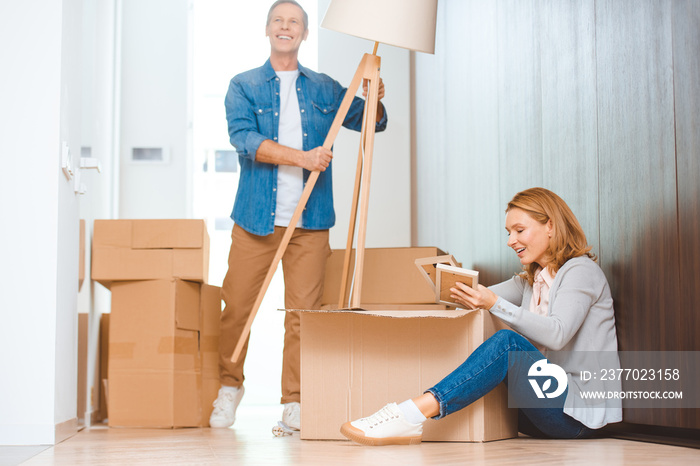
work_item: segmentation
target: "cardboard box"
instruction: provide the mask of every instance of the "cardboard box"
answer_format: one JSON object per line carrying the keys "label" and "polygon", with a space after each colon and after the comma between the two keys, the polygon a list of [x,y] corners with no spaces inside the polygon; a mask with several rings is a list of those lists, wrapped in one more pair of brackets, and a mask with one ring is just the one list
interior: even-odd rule
{"label": "cardboard box", "polygon": [[[103,384],[111,389],[104,401],[105,419],[107,402],[110,410],[109,426],[170,427],[207,426],[219,388],[218,351],[222,305],[220,287],[173,279],[149,281],[115,282],[112,291],[112,319],[109,314],[103,314],[101,332],[106,330],[113,338],[101,337],[109,344],[109,352],[104,348],[101,363],[105,372]],[[157,404],[145,401],[163,397]]]}
{"label": "cardboard box", "polygon": [[176,219],[178,220],[95,220],[92,247],[92,279],[110,288],[112,282],[121,281],[163,279],[178,278],[191,281],[206,282],[208,277],[209,259],[209,238],[204,220]]}
{"label": "cardboard box", "polygon": [[200,329],[200,343],[202,390],[201,395],[202,414],[201,426],[209,426],[209,420],[213,407],[213,403],[217,397],[220,386],[219,373],[219,347],[220,323],[222,308],[221,289],[216,286],[204,284],[201,286],[200,309],[201,324]]}
{"label": "cardboard box", "polygon": [[198,219],[151,219],[135,220],[128,219],[124,220],[94,220],[93,246],[102,247],[112,247],[142,249],[195,249],[208,247],[209,239],[204,220]]}
{"label": "cardboard box", "polygon": [[[92,381],[88,381],[88,376],[90,369],[88,365],[90,317],[88,313],[78,313],[78,370],[77,393],[77,418],[82,424],[86,425],[98,422],[103,419],[100,406],[101,386],[100,367],[95,363]],[[97,343],[98,359],[99,358],[101,349],[101,343],[99,340]],[[100,315],[98,313],[96,319],[99,319]]]}
{"label": "cardboard box", "polygon": [[85,275],[85,238],[86,234],[85,229],[85,220],[80,218],[79,223],[79,283],[78,290],[80,291],[82,287],[84,281]]}
{"label": "cardboard box", "polygon": [[78,360],[77,367],[78,371],[77,386],[77,419],[85,421],[85,415],[88,410],[87,399],[87,383],[88,361],[88,313],[78,313]]}
{"label": "cardboard box", "polygon": [[[472,351],[504,324],[487,311],[450,310],[446,311],[301,311],[301,438],[324,440],[345,439],[338,430],[344,422],[370,415],[389,402],[399,402],[418,396],[460,365]],[[439,421],[429,419],[424,425],[423,441],[479,442],[517,437],[517,411],[507,408],[507,393],[504,384],[466,408]],[[416,270],[412,263],[410,269]]]}
{"label": "cardboard box", "polygon": [[202,417],[201,400],[201,360],[199,348],[200,312],[200,284],[176,279],[117,282],[112,283],[112,305],[110,321],[109,354],[109,425],[125,427],[177,427],[200,426]]}
{"label": "cardboard box", "polygon": [[[444,255],[446,253],[435,247],[417,247],[413,248],[373,248],[365,249],[361,302],[376,304],[412,304],[435,303],[434,289],[428,284],[415,265],[415,260],[419,258]],[[333,250],[327,262],[322,304],[338,304],[345,249]],[[355,250],[352,250],[350,268],[354,269]],[[349,298],[351,284],[349,279],[346,290]]]}
{"label": "cardboard box", "polygon": [[107,403],[108,397],[107,393],[108,389],[107,383],[109,366],[109,331],[110,313],[101,314],[99,334],[100,334],[100,342],[99,346],[100,350],[99,384],[99,413],[95,420],[100,421],[108,419],[108,405]]}

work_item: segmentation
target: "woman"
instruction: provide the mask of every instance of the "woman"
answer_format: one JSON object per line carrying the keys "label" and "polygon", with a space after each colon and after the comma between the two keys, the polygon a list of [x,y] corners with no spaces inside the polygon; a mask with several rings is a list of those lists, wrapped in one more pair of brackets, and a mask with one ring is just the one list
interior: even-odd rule
{"label": "woman", "polygon": [[[390,403],[372,416],[343,424],[341,431],[347,438],[366,445],[409,444],[421,443],[422,423],[429,417],[439,419],[463,408],[485,395],[503,381],[508,385],[510,397],[519,407],[518,430],[529,435],[547,438],[586,438],[608,423],[622,421],[622,412],[619,400],[599,400],[594,404],[579,395],[583,391],[620,389],[616,382],[583,380],[580,373],[584,369],[592,373],[603,364],[610,369],[619,368],[613,304],[608,283],[588,245],[581,226],[568,206],[557,194],[542,188],[532,188],[515,195],[506,208],[507,244],[518,256],[523,266],[522,274],[488,289],[480,284],[476,290],[459,283],[451,289],[452,297],[469,309],[487,309],[509,325],[513,330],[501,330],[478,347],[462,365],[422,395],[399,404]],[[547,359],[563,369],[561,380],[535,385],[537,373],[529,372],[547,365]]]}

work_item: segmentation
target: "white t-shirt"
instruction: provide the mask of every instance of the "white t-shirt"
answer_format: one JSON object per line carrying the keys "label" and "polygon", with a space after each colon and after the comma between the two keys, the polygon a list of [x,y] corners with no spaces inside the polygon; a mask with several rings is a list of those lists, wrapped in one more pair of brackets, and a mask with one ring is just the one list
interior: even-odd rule
{"label": "white t-shirt", "polygon": [[[280,81],[280,110],[278,143],[299,150],[303,150],[303,142],[300,112],[296,88],[296,81],[299,74],[298,70],[292,71],[275,71]],[[277,175],[277,195],[275,221],[276,226],[288,226],[302,194],[304,186],[303,179],[303,169],[299,167],[286,165],[279,165]],[[300,217],[297,227],[301,225]]]}

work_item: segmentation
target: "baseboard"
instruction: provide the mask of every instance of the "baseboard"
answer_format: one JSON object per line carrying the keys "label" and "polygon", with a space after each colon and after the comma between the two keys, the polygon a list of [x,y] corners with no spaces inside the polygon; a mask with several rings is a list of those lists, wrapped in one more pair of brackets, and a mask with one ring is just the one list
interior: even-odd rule
{"label": "baseboard", "polygon": [[58,424],[49,423],[43,424],[30,424],[0,425],[0,445],[24,446],[45,445],[50,446],[55,445],[75,435],[79,430],[78,419],[76,417]]}
{"label": "baseboard", "polygon": [[622,423],[611,424],[601,429],[603,434],[608,437],[621,439],[686,447],[700,449],[700,430],[694,429],[681,428],[635,424],[620,422]]}
{"label": "baseboard", "polygon": [[54,444],[57,444],[73,436],[78,432],[79,428],[78,421],[77,417],[76,417],[55,425],[55,439]]}

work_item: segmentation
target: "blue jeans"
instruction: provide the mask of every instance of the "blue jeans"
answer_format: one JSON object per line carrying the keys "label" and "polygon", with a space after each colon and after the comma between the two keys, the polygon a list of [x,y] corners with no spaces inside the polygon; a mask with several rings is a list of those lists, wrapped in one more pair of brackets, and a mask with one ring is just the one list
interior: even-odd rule
{"label": "blue jeans", "polygon": [[[511,330],[500,330],[481,345],[455,370],[433,387],[426,391],[432,393],[440,405],[440,414],[434,418],[439,419],[463,408],[487,394],[504,380],[516,400],[520,397],[526,398],[535,396],[527,378],[528,369],[537,360],[545,358],[526,338]],[[540,400],[537,408],[519,408],[518,417],[518,428],[520,432],[534,437],[571,439],[590,437],[594,431],[563,412],[566,393],[562,396]],[[509,369],[509,352],[519,352],[516,358],[512,358]]]}

